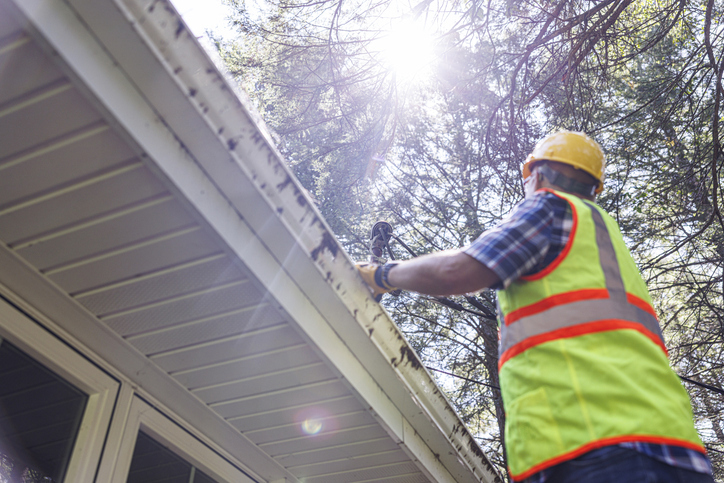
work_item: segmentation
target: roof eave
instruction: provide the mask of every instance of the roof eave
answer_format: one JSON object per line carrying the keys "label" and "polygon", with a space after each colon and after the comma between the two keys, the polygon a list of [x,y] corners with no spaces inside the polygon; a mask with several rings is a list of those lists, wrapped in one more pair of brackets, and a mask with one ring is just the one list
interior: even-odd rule
{"label": "roof eave", "polygon": [[[496,471],[383,308],[371,298],[352,263],[307,194],[284,163],[260,119],[204,51],[168,2],[153,0],[116,0],[112,3],[83,0],[68,0],[108,53],[125,78],[103,79],[101,73],[90,74],[81,63],[95,61],[72,52],[59,52],[126,132],[148,153],[149,160],[173,182],[177,191],[199,212],[277,300],[310,340],[331,360],[387,428],[436,481],[500,481]],[[139,123],[138,114],[118,89],[135,89],[156,114],[145,113],[145,122]],[[28,16],[42,15],[43,0],[30,0],[21,6]],[[160,139],[150,122],[159,122],[175,135],[176,140]],[[178,147],[190,154],[180,164]]]}

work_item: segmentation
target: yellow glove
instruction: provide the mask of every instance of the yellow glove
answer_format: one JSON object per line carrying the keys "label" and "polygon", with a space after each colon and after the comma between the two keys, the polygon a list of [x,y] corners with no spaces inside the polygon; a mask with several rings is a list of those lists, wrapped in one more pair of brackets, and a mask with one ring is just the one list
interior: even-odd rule
{"label": "yellow glove", "polygon": [[383,294],[396,290],[397,288],[390,285],[387,279],[387,275],[390,269],[398,263],[388,263],[381,265],[375,263],[359,262],[355,265],[361,276],[371,290],[374,298],[378,303],[381,299]]}

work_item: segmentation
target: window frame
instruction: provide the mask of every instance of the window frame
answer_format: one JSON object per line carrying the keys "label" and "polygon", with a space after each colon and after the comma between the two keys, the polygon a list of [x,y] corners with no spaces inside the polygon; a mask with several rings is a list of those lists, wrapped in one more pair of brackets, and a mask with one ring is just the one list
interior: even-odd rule
{"label": "window frame", "polygon": [[126,483],[137,438],[139,431],[142,431],[157,442],[165,446],[171,451],[209,476],[221,482],[259,483],[242,470],[142,398],[135,394],[131,401],[119,446],[118,456],[115,462],[110,479],[110,483]]}
{"label": "window frame", "polygon": [[98,367],[41,325],[38,320],[0,296],[0,339],[8,341],[37,362],[88,396],[87,400],[63,478],[64,482],[90,483],[94,481],[103,450],[107,432],[112,419],[120,382]]}

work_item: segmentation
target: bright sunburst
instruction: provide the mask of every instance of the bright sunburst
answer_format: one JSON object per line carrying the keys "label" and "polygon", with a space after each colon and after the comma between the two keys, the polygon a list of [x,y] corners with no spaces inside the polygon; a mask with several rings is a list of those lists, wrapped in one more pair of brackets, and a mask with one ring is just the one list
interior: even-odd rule
{"label": "bright sunburst", "polygon": [[423,22],[411,20],[404,20],[396,25],[383,37],[379,41],[379,48],[388,67],[395,72],[398,80],[406,83],[427,77],[431,71],[434,55],[434,43],[433,34],[424,28]]}

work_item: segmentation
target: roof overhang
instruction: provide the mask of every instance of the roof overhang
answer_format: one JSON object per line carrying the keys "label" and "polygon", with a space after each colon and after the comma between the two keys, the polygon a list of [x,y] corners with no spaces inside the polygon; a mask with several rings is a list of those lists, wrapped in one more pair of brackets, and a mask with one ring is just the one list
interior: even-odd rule
{"label": "roof overhang", "polygon": [[[25,29],[120,138],[137,153],[142,164],[158,179],[236,264],[333,371],[430,481],[501,481],[476,442],[387,313],[369,295],[351,261],[308,196],[289,170],[250,103],[206,53],[167,0],[4,0],[11,3],[20,21],[27,21]],[[23,300],[58,321],[74,340],[98,353],[105,363],[120,371],[154,399],[200,429],[265,480],[298,481],[298,475],[231,426],[165,371],[110,327],[92,309],[12,246],[0,252],[0,280]]]}

